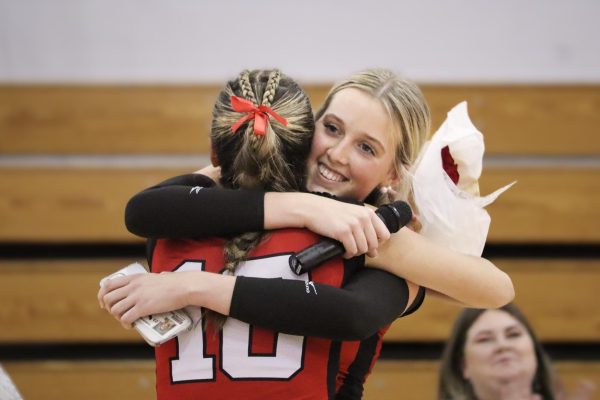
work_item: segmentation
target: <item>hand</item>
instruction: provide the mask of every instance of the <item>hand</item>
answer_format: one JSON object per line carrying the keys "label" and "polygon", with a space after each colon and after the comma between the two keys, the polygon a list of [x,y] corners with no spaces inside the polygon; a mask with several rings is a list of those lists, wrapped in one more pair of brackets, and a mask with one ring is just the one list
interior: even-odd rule
{"label": "hand", "polygon": [[128,330],[138,318],[153,314],[175,310],[186,306],[186,283],[189,279],[188,274],[194,272],[181,272],[175,273],[165,272],[160,274],[151,273],[145,274],[138,274],[115,278],[107,281],[98,292],[98,299],[101,308],[105,309],[117,319]]}
{"label": "hand", "polygon": [[390,233],[381,219],[375,214],[374,209],[368,207],[346,203],[316,195],[311,195],[310,202],[304,202],[305,209],[303,211],[305,228],[321,235],[340,241],[346,250],[344,257],[348,258],[365,253],[371,257],[377,256],[377,249],[380,243],[389,239]]}

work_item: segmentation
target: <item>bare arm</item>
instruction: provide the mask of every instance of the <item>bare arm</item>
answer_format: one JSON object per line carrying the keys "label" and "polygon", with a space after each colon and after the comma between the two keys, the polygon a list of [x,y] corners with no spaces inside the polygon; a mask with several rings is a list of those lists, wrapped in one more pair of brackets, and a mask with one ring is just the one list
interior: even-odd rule
{"label": "bare arm", "polygon": [[112,279],[102,286],[98,294],[99,303],[128,329],[138,317],[177,309],[187,306],[205,307],[254,325],[258,325],[284,333],[331,338],[338,340],[359,340],[369,337],[382,327],[389,324],[399,316],[411,312],[420,305],[420,299],[415,300],[419,292],[418,287],[384,271],[373,269],[360,269],[342,289],[314,282],[313,290],[307,292],[304,280],[273,279],[228,276],[202,271],[175,272],[156,274],[140,274]]}
{"label": "bare arm", "polygon": [[375,266],[447,296],[469,307],[488,308],[502,307],[514,298],[514,288],[510,277],[489,261],[480,257],[464,255],[435,244],[424,237],[406,228],[402,228],[399,232],[391,236],[389,240],[380,245],[378,257],[367,259],[367,266]]}
{"label": "bare arm", "polygon": [[[494,308],[509,303],[514,297],[514,288],[510,277],[485,258],[464,255],[436,244],[407,228],[403,228],[391,237],[384,226],[368,240],[379,240],[379,248],[369,242],[370,255],[375,257],[367,258],[367,266],[379,268],[426,288],[437,296],[469,307]],[[362,207],[308,194],[292,193],[266,193],[264,200],[265,228],[275,229],[287,226],[304,227],[321,234],[342,241],[349,255],[349,249],[360,254],[366,252],[366,241],[361,239],[360,232],[369,232],[368,228],[369,224],[382,223],[371,207]],[[362,242],[363,247],[353,247]]]}

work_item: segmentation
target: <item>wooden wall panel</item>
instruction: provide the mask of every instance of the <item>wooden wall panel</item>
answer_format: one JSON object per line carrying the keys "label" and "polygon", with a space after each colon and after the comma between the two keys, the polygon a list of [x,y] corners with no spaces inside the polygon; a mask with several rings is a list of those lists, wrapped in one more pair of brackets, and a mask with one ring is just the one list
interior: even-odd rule
{"label": "wooden wall panel", "polygon": [[[545,341],[563,342],[596,341],[600,338],[600,306],[597,300],[597,292],[600,287],[600,260],[550,259],[496,259],[492,262],[509,274],[514,284],[516,293],[515,302],[529,319],[541,339]],[[415,314],[398,320],[394,323],[385,337],[385,341],[443,341],[449,336],[452,324],[460,309],[457,305],[430,296]]]}
{"label": "wooden wall panel", "polygon": [[0,86],[0,152],[8,154],[34,154],[57,153],[61,154],[146,153],[207,153],[209,148],[208,136],[212,106],[219,89],[215,87],[154,86]]}
{"label": "wooden wall panel", "polygon": [[[10,260],[0,261],[0,313],[0,343],[29,342],[54,342],[58,343],[77,342],[142,342],[135,331],[124,330],[117,322],[98,306],[96,297],[99,279],[136,260],[130,259],[78,259],[72,260]],[[505,259],[496,259],[495,263],[510,275],[516,288],[516,302],[530,319],[541,340],[561,342],[597,341],[600,336],[600,309],[597,300],[597,291],[600,286],[600,261],[571,260]],[[428,297],[420,310],[411,316],[397,320],[385,337],[386,342],[420,341],[425,342],[443,341],[448,337],[453,320],[460,309],[455,304]]]}
{"label": "wooden wall panel", "polygon": [[3,365],[26,400],[56,400],[75,399],[98,400],[114,399],[145,400],[156,398],[154,366],[154,361],[145,360],[141,361],[61,361],[17,362],[7,363]]}
{"label": "wooden wall panel", "polygon": [[144,260],[126,259],[82,259],[78,260],[26,260],[0,261],[0,325],[2,329],[0,333],[0,343],[52,343],[121,342],[144,343],[135,330],[126,330],[104,310],[100,309],[96,296],[99,288],[100,279],[133,262]]}
{"label": "wooden wall panel", "polygon": [[600,86],[576,86],[494,85],[454,86],[423,85],[422,89],[432,108],[432,126],[434,132],[444,119],[448,110],[461,101],[466,100],[469,105],[469,114],[473,122],[484,135],[487,155],[497,154],[544,155],[600,155],[600,141],[597,136],[600,128]]}
{"label": "wooden wall panel", "polygon": [[554,243],[558,242],[569,243],[600,243],[600,230],[597,223],[600,219],[600,168],[562,168],[558,166],[550,168],[500,167],[490,167],[484,170],[480,183],[482,194],[486,194],[516,179],[517,183],[488,208],[492,219],[488,239],[492,243]]}
{"label": "wooden wall panel", "polygon": [[133,242],[142,240],[127,232],[124,223],[124,212],[125,206],[130,197],[142,189],[153,185],[169,177],[190,171],[186,169],[90,169],[21,168],[0,168],[0,241],[11,242],[46,242],[50,243],[71,242]]}
{"label": "wooden wall panel", "polygon": [[[209,148],[208,137],[212,109],[219,87],[196,85],[133,86],[47,85],[0,85],[0,153],[9,154],[100,154],[123,153],[206,154]],[[432,130],[436,130],[451,107],[464,100],[468,100],[470,113],[475,124],[485,134],[488,154],[600,155],[600,86],[498,85],[421,85],[432,109]],[[321,104],[330,85],[307,85],[306,89],[316,107]]]}
{"label": "wooden wall panel", "polygon": [[[128,199],[139,190],[157,183],[168,177],[190,171],[194,168],[129,169],[103,168],[32,168],[0,167],[0,241],[11,242],[130,242],[138,239],[126,231],[123,221],[124,208]],[[481,181],[481,190],[484,195],[514,180],[519,182],[488,208],[493,218],[488,239],[494,243],[600,243],[600,231],[597,227],[600,215],[600,168],[531,168],[491,167],[486,170]]]}

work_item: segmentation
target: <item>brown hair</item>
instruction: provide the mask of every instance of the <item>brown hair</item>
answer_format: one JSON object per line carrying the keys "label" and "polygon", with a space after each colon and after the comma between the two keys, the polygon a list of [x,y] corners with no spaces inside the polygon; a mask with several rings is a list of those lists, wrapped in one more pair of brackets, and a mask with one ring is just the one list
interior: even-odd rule
{"label": "brown hair", "polygon": [[[438,395],[438,400],[477,400],[472,386],[468,380],[463,377],[464,352],[468,330],[487,309],[466,308],[459,315],[455,321],[450,337],[446,343],[442,356],[439,374]],[[509,314],[522,324],[533,341],[537,363],[537,368],[532,385],[533,392],[541,395],[544,400],[554,400],[553,387],[555,380],[549,359],[539,340],[525,317],[514,304],[508,304],[498,309]]]}

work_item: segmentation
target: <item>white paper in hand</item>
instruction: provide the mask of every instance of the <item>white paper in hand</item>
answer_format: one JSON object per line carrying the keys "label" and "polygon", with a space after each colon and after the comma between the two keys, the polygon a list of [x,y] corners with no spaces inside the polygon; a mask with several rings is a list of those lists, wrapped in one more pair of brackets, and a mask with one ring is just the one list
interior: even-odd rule
{"label": "white paper in hand", "polygon": [[[481,256],[485,244],[491,219],[484,207],[490,204],[502,193],[512,186],[515,182],[505,186],[484,197],[479,196],[478,180],[481,175],[484,150],[483,136],[472,123],[468,115],[466,101],[456,106],[447,114],[447,118],[422,151],[412,171],[415,201],[419,211],[419,220],[422,226],[421,234],[438,244],[465,254]],[[448,145],[450,154],[455,163],[459,181],[455,184],[443,167],[442,150]]]}

